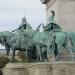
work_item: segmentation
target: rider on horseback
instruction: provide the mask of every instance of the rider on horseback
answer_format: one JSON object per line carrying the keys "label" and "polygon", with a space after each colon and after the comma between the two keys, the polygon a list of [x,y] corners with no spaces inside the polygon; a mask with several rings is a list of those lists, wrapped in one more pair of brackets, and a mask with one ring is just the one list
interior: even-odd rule
{"label": "rider on horseback", "polygon": [[17,29],[13,30],[13,32],[19,30],[21,30],[23,33],[23,30],[27,28],[31,28],[30,24],[28,23],[27,22],[25,17],[23,18],[22,19],[22,23]]}

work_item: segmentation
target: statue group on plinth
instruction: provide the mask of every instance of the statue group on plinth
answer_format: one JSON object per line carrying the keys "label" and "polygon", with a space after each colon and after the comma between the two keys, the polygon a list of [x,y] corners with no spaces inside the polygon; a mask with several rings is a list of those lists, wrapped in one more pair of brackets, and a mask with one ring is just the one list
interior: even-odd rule
{"label": "statue group on plinth", "polygon": [[[11,49],[12,51],[12,60],[13,62],[15,58],[15,54],[16,50],[25,51],[27,58],[33,59],[37,61],[37,62],[41,62],[55,60],[53,61],[58,60],[59,60],[58,56],[60,52],[61,54],[61,48],[63,47],[70,52],[73,52],[75,47],[75,41],[74,36],[75,38],[75,33],[73,32],[63,32],[61,28],[56,22],[54,18],[55,18],[55,12],[53,11],[51,11],[52,15],[50,16],[49,21],[46,25],[42,24],[41,24],[34,30],[28,22],[27,24],[27,21],[25,17],[22,20],[22,24],[16,29],[11,32],[7,31],[0,32],[0,41],[1,45],[4,45],[6,49],[7,54],[8,56]],[[43,27],[43,31],[40,32],[40,28],[41,26]]]}

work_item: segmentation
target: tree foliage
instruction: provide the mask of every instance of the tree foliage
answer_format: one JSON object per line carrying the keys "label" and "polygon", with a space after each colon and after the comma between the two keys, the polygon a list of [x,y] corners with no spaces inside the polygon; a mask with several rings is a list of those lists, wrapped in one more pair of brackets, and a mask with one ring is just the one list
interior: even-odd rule
{"label": "tree foliage", "polygon": [[0,69],[4,67],[5,67],[5,65],[11,60],[7,57],[1,56],[0,59]]}

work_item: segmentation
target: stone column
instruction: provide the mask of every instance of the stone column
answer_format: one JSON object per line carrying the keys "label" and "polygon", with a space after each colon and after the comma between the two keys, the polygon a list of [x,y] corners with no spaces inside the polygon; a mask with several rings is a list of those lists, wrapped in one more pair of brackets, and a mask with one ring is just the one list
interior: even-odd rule
{"label": "stone column", "polygon": [[56,18],[55,18],[58,23],[62,28],[64,31],[75,31],[75,0],[49,0],[46,4],[46,9],[47,23],[49,18],[49,17],[51,14],[51,12],[49,11],[54,10],[56,14]]}

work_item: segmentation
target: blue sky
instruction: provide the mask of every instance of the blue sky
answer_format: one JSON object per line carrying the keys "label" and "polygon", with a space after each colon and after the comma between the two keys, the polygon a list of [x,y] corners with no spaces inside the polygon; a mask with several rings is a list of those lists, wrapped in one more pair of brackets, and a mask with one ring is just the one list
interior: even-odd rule
{"label": "blue sky", "polygon": [[[27,22],[31,24],[31,25],[34,29],[41,23],[45,23],[46,19],[45,5],[42,4],[40,0],[0,0],[0,31],[11,31],[15,29],[21,24],[21,20],[24,15],[27,19]],[[0,48],[2,48],[1,46]]]}

